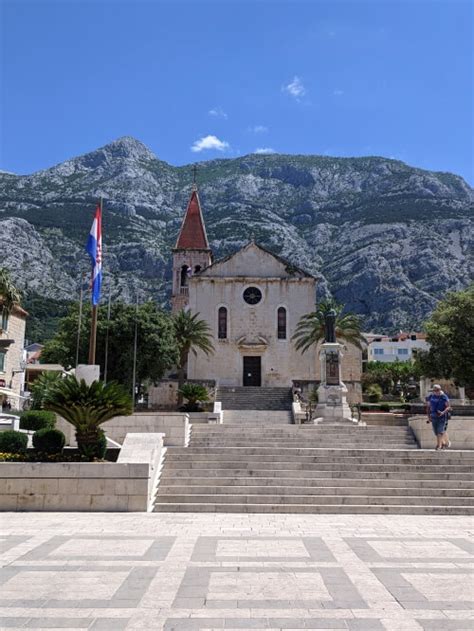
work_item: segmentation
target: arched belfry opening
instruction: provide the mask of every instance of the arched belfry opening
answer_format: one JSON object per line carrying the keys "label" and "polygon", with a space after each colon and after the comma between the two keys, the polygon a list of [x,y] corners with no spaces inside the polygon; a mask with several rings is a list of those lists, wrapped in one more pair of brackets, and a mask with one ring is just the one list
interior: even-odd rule
{"label": "arched belfry opening", "polygon": [[190,269],[187,264],[183,264],[181,268],[180,279],[180,287],[187,287],[188,285],[189,271]]}

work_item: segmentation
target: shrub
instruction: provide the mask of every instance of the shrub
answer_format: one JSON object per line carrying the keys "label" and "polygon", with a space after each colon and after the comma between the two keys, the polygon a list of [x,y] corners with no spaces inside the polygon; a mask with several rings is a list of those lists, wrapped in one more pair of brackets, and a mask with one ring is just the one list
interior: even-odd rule
{"label": "shrub", "polygon": [[367,388],[367,395],[370,402],[374,403],[378,403],[381,399],[383,394],[381,386],[377,384],[373,384]]}
{"label": "shrub", "polygon": [[390,405],[387,403],[381,403],[379,407],[381,412],[389,412],[390,410]]}
{"label": "shrub", "polygon": [[26,452],[28,441],[27,435],[18,431],[12,430],[8,430],[6,431],[0,432],[0,452],[4,452],[17,454]]}
{"label": "shrub", "polygon": [[52,428],[55,426],[56,420],[54,413],[43,410],[30,410],[22,413],[20,419],[20,428],[25,430],[36,431],[45,428]]}
{"label": "shrub", "polygon": [[65,435],[59,430],[49,427],[45,427],[35,432],[33,436],[33,446],[39,451],[49,454],[58,454],[62,452],[65,444]]}
{"label": "shrub", "polygon": [[187,404],[182,408],[186,411],[192,412],[193,411],[198,411],[200,408],[199,403],[205,402],[209,400],[209,396],[207,390],[203,385],[191,383],[186,383],[179,389],[178,393],[187,400]]}
{"label": "shrub", "polygon": [[103,458],[106,448],[106,440],[101,425],[115,416],[129,415],[132,411],[132,401],[129,395],[122,386],[114,382],[104,383],[100,381],[94,381],[89,385],[83,380],[78,381],[73,375],[61,380],[48,394],[44,401],[44,408],[54,412],[59,415],[74,426],[76,431],[76,438],[79,451],[83,456],[91,461],[97,458]]}

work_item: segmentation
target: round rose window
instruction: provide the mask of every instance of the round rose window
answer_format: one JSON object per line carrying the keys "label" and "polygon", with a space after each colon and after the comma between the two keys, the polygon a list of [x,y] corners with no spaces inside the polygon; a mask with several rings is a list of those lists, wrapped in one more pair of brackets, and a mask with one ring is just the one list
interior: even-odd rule
{"label": "round rose window", "polygon": [[262,297],[262,293],[258,288],[254,287],[249,287],[243,292],[243,297],[246,303],[250,305],[256,305],[261,301]]}

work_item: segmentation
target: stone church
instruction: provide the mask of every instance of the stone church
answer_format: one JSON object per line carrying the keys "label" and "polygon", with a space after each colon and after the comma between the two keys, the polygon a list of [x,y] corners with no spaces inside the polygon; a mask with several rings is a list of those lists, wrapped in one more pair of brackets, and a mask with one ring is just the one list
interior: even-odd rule
{"label": "stone church", "polygon": [[[207,322],[211,331],[215,353],[207,356],[201,352],[189,357],[187,378],[192,380],[215,381],[224,386],[285,386],[309,384],[320,381],[319,348],[311,348],[303,354],[295,350],[291,338],[301,317],[314,310],[316,298],[316,279],[310,274],[252,241],[230,256],[214,262],[207,236],[197,189],[194,186],[173,253],[172,312],[188,309]],[[362,351],[354,346],[346,343],[342,365],[342,378],[348,389],[350,402],[361,402]]]}
{"label": "stone church", "polygon": [[207,237],[197,189],[194,186],[173,254],[173,279],[172,302],[173,313],[186,308],[207,322],[212,333],[215,353],[208,356],[201,352],[196,355],[190,354],[188,362],[188,380],[216,380],[220,385],[239,386],[291,386],[294,380],[312,381],[316,379],[316,348],[302,354],[295,349],[291,339],[300,317],[314,310],[315,300],[316,280],[313,276],[252,241],[233,254],[223,259],[214,261]]}

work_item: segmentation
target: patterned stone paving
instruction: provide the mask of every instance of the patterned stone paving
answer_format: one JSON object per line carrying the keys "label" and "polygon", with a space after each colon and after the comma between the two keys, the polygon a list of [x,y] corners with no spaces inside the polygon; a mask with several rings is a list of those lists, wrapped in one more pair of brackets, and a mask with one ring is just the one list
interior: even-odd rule
{"label": "patterned stone paving", "polygon": [[354,631],[448,631],[474,629],[473,531],[474,521],[470,517],[329,515],[139,514],[4,513],[0,515],[0,629],[55,629],[203,631],[258,629],[267,631],[283,629],[334,629]]}

